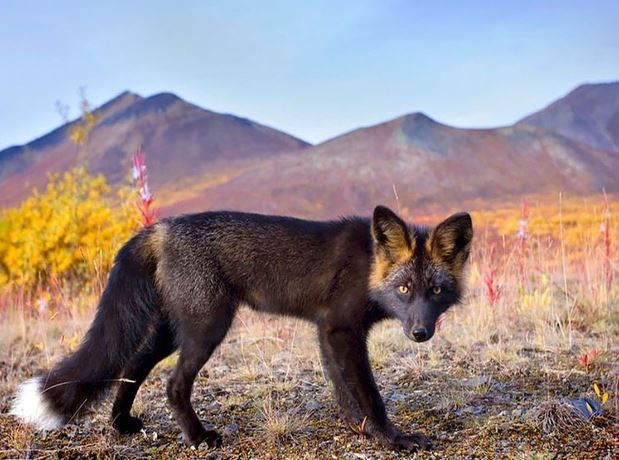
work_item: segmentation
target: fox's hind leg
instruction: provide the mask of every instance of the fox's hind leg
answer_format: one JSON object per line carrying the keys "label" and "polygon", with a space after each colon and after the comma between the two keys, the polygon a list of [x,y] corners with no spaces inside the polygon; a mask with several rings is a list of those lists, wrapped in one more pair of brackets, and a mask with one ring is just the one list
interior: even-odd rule
{"label": "fox's hind leg", "polygon": [[114,403],[112,413],[113,426],[122,433],[137,433],[143,426],[142,421],[138,418],[130,415],[131,408],[139,388],[156,364],[171,354],[175,349],[174,334],[168,322],[161,322],[156,328],[154,332],[143,344],[135,355],[129,361],[123,371],[123,378],[134,382],[121,382]]}
{"label": "fox's hind leg", "polygon": [[169,401],[174,411],[187,443],[196,447],[204,441],[211,447],[220,446],[222,437],[214,430],[206,430],[197,416],[190,402],[193,383],[195,378],[200,370],[226,335],[234,317],[238,303],[237,299],[225,298],[215,303],[211,303],[207,309],[200,308],[199,313],[192,309],[188,309],[191,313],[179,321],[179,332],[181,340],[179,360],[169,382],[167,392]]}

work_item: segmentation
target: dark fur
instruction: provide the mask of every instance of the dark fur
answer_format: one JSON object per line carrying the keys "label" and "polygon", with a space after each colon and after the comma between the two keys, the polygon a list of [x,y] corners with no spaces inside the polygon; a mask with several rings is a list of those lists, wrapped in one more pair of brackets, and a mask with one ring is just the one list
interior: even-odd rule
{"label": "dark fur", "polygon": [[[468,255],[472,232],[469,214],[454,215],[431,232],[423,228],[408,227],[389,209],[377,206],[373,220],[354,218],[328,222],[314,222],[291,218],[229,212],[210,212],[165,219],[136,235],[119,252],[91,328],[78,351],[58,364],[47,376],[44,395],[66,420],[75,416],[87,404],[95,400],[102,390],[120,376],[136,383],[120,383],[113,409],[113,425],[122,432],[138,432],[143,423],[129,413],[138,389],[156,363],[180,347],[180,355],[168,385],[167,396],[188,443],[195,446],[205,441],[212,446],[222,442],[216,431],[205,429],[192,408],[190,397],[195,376],[225,336],[241,302],[257,310],[303,318],[317,325],[320,348],[344,418],[387,446],[412,449],[429,446],[429,440],[421,434],[403,435],[388,419],[370,367],[366,342],[371,326],[385,318],[396,317],[403,323],[405,334],[418,341],[431,338],[438,316],[461,298],[461,272]],[[441,294],[433,294],[432,286],[441,286]],[[410,287],[407,293],[400,292],[401,284]]]}

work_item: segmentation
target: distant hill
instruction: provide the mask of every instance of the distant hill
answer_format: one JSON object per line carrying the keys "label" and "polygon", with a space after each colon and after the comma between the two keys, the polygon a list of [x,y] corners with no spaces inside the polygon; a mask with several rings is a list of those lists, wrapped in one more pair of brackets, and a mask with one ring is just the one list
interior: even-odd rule
{"label": "distant hill", "polygon": [[[98,109],[99,122],[93,131],[87,147],[91,169],[105,174],[112,183],[119,183],[129,171],[131,154],[141,144],[145,147],[152,182],[164,214],[222,208],[323,217],[354,213],[368,213],[376,203],[394,204],[393,189],[395,185],[402,204],[415,211],[430,206],[458,207],[473,201],[546,193],[586,194],[619,191],[619,83],[583,85],[556,102],[511,126],[488,129],[460,129],[440,123],[422,113],[413,113],[377,125],[355,130],[318,145],[313,146],[281,132],[238,117],[210,112],[190,104],[171,94],[161,94],[146,98],[130,93],[124,93]],[[14,147],[0,152],[0,204],[14,203],[28,191],[25,184],[42,185],[47,171],[66,169],[77,162],[75,147],[67,139],[68,126],[64,126],[23,147]]]}
{"label": "distant hill", "polygon": [[172,208],[174,212],[195,209],[200,201],[210,207],[226,207],[269,212],[286,212],[304,215],[334,215],[368,211],[372,204],[381,202],[394,203],[393,186],[397,189],[401,202],[412,208],[440,202],[450,206],[466,201],[560,191],[576,194],[598,193],[603,189],[616,191],[619,186],[619,155],[592,147],[558,134],[525,124],[493,129],[459,129],[439,123],[421,113],[414,113],[377,125],[357,130],[306,150],[302,156],[284,155],[213,189],[203,196],[178,203]]}
{"label": "distant hill", "polygon": [[[310,144],[297,138],[247,119],[206,110],[189,103],[170,93],[163,93],[145,98],[127,91],[94,110],[98,121],[83,148],[83,153],[92,172],[103,173],[112,184],[118,184],[126,178],[130,170],[132,155],[141,145],[147,153],[150,179],[154,189],[189,187],[200,181],[214,180],[229,170],[243,170],[256,162],[284,152],[301,150]],[[47,182],[47,173],[65,171],[78,163],[80,154],[69,138],[71,122],[26,145],[13,147],[0,151],[0,206],[14,204],[28,194],[33,187],[41,187]]]}
{"label": "distant hill", "polygon": [[551,104],[547,107],[523,119],[520,123],[539,127],[578,141],[593,147],[619,153],[619,82],[587,84],[578,87],[564,97]]}

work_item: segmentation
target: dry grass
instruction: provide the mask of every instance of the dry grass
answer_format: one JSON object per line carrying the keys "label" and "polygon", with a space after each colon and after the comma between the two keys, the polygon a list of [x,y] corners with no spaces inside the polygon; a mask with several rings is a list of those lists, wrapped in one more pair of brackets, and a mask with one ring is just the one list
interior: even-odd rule
{"label": "dry grass", "polygon": [[[601,458],[619,447],[618,411],[619,359],[619,275],[616,255],[606,259],[599,231],[601,212],[594,206],[577,208],[564,203],[564,209],[531,206],[524,249],[511,232],[505,235],[490,225],[497,216],[518,220],[519,209],[476,214],[476,248],[469,269],[470,287],[464,302],[447,312],[433,341],[420,345],[409,342],[394,321],[376,326],[370,340],[371,359],[381,391],[393,420],[407,431],[422,430],[436,438],[437,450],[422,455],[428,458],[464,458],[492,453],[505,458]],[[215,425],[224,435],[224,446],[213,455],[200,448],[200,456],[217,455],[223,458],[390,458],[406,455],[380,449],[373,442],[355,434],[339,420],[315,341],[313,327],[300,321],[266,316],[242,310],[225,342],[214,355],[196,381],[194,401],[199,416]],[[0,300],[0,358],[2,362],[0,400],[0,457],[69,457],[77,455],[104,458],[190,458],[197,454],[177,441],[178,428],[165,401],[165,383],[176,358],[172,357],[160,364],[141,390],[135,407],[145,420],[145,435],[122,437],[109,428],[109,401],[93,414],[59,432],[42,436],[18,424],[6,414],[16,384],[75,348],[91,316],[77,313],[96,303],[96,291],[77,297],[64,293],[62,312],[35,310],[36,299],[16,290],[6,291]],[[592,385],[596,382],[609,396],[604,416],[587,421],[576,418],[563,400],[584,397],[596,398]],[[619,248],[619,223],[613,214],[610,223],[612,249]],[[560,227],[538,231],[539,212]],[[593,213],[574,225],[575,212]],[[492,302],[489,296],[489,283],[499,293]]]}
{"label": "dry grass", "polygon": [[531,422],[536,426],[540,427],[545,434],[556,432],[569,433],[576,432],[586,426],[587,422],[583,416],[565,399],[554,399],[545,401],[532,410],[530,414]]}
{"label": "dry grass", "polygon": [[300,432],[307,426],[308,418],[308,414],[301,411],[301,407],[297,405],[290,408],[274,397],[269,393],[262,401],[259,406],[259,421],[258,432],[264,435],[272,441],[279,442]]}

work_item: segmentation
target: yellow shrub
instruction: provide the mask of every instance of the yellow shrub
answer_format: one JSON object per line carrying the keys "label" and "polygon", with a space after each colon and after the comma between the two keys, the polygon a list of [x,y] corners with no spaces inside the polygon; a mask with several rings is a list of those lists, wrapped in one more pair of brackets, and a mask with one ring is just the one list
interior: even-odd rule
{"label": "yellow shrub", "polygon": [[33,285],[46,280],[51,276],[63,277],[70,276],[84,281],[92,271],[92,263],[96,260],[101,270],[106,270],[111,266],[115,250],[138,229],[134,211],[128,200],[110,195],[110,189],[103,176],[92,177],[82,168],[75,168],[62,176],[52,175],[44,193],[40,194],[36,191],[18,207],[4,212],[0,219],[0,285],[10,282],[27,285]]}

